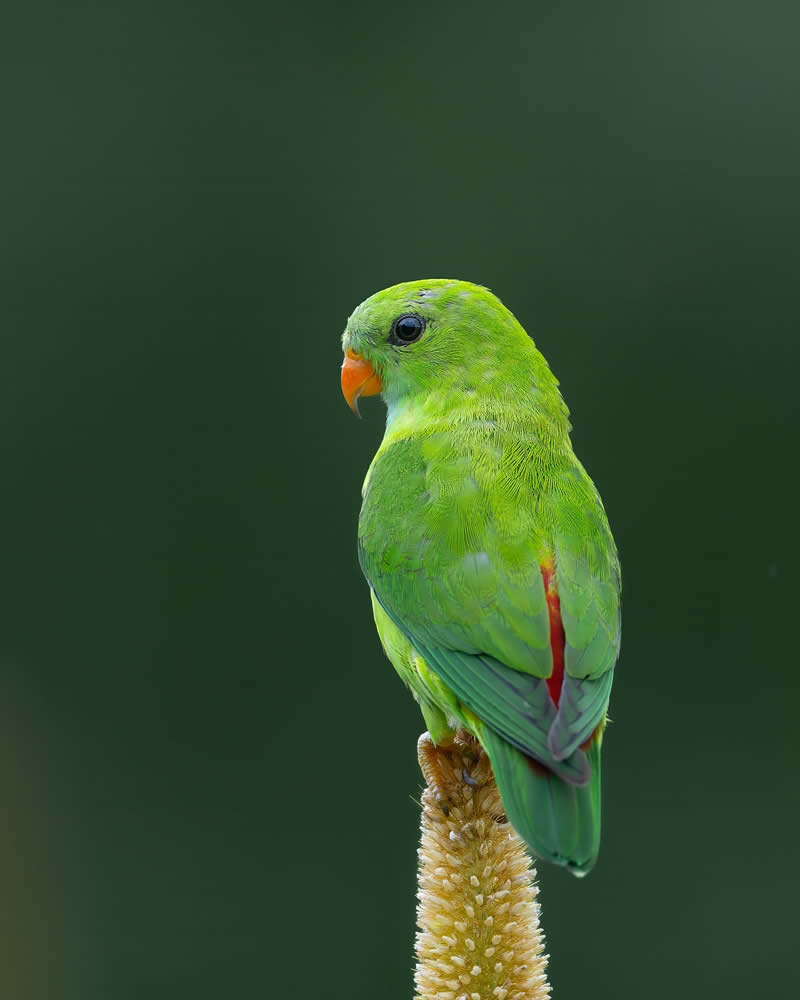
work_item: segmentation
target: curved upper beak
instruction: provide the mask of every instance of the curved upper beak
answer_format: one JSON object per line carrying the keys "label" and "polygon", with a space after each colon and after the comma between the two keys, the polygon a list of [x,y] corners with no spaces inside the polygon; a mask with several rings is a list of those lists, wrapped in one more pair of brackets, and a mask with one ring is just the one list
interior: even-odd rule
{"label": "curved upper beak", "polygon": [[370,362],[354,351],[348,348],[345,353],[345,357],[341,372],[341,384],[344,397],[350,407],[356,415],[360,416],[358,409],[358,401],[360,397],[376,395],[381,392],[381,381]]}

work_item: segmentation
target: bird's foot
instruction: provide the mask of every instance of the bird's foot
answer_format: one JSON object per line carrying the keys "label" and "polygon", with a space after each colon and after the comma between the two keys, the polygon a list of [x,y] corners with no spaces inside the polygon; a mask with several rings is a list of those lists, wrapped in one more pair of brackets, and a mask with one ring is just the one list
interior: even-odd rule
{"label": "bird's foot", "polygon": [[418,761],[427,785],[433,793],[437,805],[446,817],[453,804],[451,798],[444,790],[453,781],[445,776],[442,769],[441,752],[456,748],[455,738],[448,744],[435,744],[427,730],[419,737],[417,745]]}

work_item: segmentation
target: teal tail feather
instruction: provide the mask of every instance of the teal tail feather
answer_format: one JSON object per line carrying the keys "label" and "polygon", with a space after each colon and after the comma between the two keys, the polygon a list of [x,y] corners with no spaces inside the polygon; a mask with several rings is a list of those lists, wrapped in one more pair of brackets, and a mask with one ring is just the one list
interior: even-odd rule
{"label": "teal tail feather", "polygon": [[535,854],[547,861],[566,867],[578,877],[587,874],[595,864],[599,849],[601,822],[601,785],[600,740],[596,737],[585,751],[591,767],[591,779],[584,787],[570,784],[527,757],[487,727],[481,726],[480,740],[490,759],[504,808],[511,824]]}

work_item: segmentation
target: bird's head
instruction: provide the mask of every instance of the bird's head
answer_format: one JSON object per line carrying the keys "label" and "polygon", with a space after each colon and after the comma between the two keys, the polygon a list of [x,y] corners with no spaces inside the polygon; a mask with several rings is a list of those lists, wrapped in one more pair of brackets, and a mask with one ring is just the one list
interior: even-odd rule
{"label": "bird's head", "polygon": [[464,400],[474,399],[477,407],[512,396],[516,401],[555,394],[558,406],[563,409],[554,379],[545,361],[512,313],[486,287],[451,279],[429,279],[398,284],[373,295],[356,308],[348,320],[342,340],[345,355],[341,376],[342,390],[349,405],[358,414],[358,398],[381,393],[389,408],[417,397],[426,400],[455,392]]}

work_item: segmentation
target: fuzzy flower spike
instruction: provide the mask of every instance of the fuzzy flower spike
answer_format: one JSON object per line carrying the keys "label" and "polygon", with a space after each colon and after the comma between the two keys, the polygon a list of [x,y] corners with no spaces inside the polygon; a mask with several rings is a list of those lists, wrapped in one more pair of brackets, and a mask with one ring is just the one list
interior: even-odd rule
{"label": "fuzzy flower spike", "polygon": [[488,758],[475,740],[463,733],[449,749],[436,748],[426,732],[418,743],[419,760],[427,785],[422,797],[421,842],[419,856],[416,955],[416,1000],[543,1000],[549,996],[543,934],[539,924],[540,907],[536,900],[535,872],[525,846],[506,819]]}

